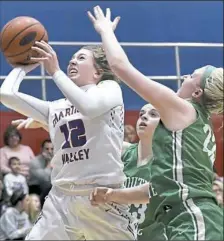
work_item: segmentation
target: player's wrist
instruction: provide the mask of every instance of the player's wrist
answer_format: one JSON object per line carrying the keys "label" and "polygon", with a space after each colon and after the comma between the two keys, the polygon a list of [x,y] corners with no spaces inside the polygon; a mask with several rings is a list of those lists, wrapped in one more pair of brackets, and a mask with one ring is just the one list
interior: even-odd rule
{"label": "player's wrist", "polygon": [[114,32],[112,28],[103,28],[105,29],[101,29],[100,34],[101,36],[106,35],[110,35],[112,33],[113,35]]}
{"label": "player's wrist", "polygon": [[56,69],[52,75],[52,78],[55,79],[57,79],[61,74],[65,74],[64,73],[61,69],[57,69],[57,71]]}
{"label": "player's wrist", "polygon": [[120,197],[122,194],[122,189],[112,189],[112,191],[108,197],[107,200],[110,202],[115,202],[119,203],[120,199]]}

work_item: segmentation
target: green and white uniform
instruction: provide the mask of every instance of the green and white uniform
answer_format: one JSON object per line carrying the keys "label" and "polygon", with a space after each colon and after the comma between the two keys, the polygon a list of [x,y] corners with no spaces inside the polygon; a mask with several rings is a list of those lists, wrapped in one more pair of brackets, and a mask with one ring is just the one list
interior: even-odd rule
{"label": "green and white uniform", "polygon": [[[149,182],[150,178],[150,170],[151,160],[146,164],[141,166],[137,166],[138,154],[138,144],[134,144],[128,147],[122,156],[122,160],[124,164],[124,171],[127,177],[125,184],[127,188],[133,187]],[[148,204],[144,204],[136,205],[132,204],[130,207],[130,211],[133,217],[137,218],[139,226],[138,229],[138,240],[167,240],[167,237],[163,234],[165,234],[164,230],[164,226],[162,223],[158,224],[158,223],[153,221],[150,217],[150,213],[149,211]],[[149,235],[150,232],[150,237]]]}
{"label": "green and white uniform", "polygon": [[148,215],[156,221],[163,222],[166,227],[166,234],[169,240],[175,239],[178,240],[223,240],[223,212],[216,202],[215,196],[212,190],[213,174],[213,167],[216,151],[215,138],[206,112],[200,104],[192,103],[197,113],[197,120],[188,127],[183,130],[173,132],[166,129],[164,125],[160,122],[155,132],[153,140],[153,148],[154,158],[151,162],[151,168],[150,183],[151,181],[150,193],[152,197],[148,209]]}

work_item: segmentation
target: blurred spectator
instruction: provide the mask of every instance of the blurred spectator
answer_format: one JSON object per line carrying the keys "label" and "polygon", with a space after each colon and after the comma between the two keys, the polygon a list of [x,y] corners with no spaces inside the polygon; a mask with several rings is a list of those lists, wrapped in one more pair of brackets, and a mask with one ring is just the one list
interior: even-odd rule
{"label": "blurred spectator", "polygon": [[216,198],[219,205],[222,207],[224,206],[223,199],[223,180],[221,178],[217,177],[216,178],[213,183],[213,190],[216,194]]}
{"label": "blurred spectator", "polygon": [[30,194],[32,195],[29,195],[29,203],[28,212],[30,223],[33,225],[37,219],[40,213],[41,209],[40,199],[38,195],[34,194]]}
{"label": "blurred spectator", "polygon": [[30,160],[34,158],[34,154],[30,147],[25,145],[22,145],[21,142],[22,137],[18,130],[17,131],[16,127],[9,125],[4,134],[4,142],[5,146],[1,148],[0,149],[0,163],[1,169],[4,174],[10,173],[11,171],[10,167],[8,165],[8,161],[10,157],[14,157],[14,156],[19,158],[21,162],[21,169],[20,174],[21,174],[27,177],[29,174],[29,170]]}
{"label": "blurred spectator", "polygon": [[1,179],[0,181],[0,200],[1,200],[3,188],[3,183]]}
{"label": "blurred spectator", "polygon": [[0,217],[2,213],[3,203],[4,202],[2,192],[3,194],[3,183],[1,179],[0,180]]}
{"label": "blurred spectator", "polygon": [[51,182],[50,180],[52,168],[50,163],[53,156],[53,145],[51,141],[52,140],[47,139],[42,142],[41,149],[41,153],[32,160],[30,164],[30,170],[29,189],[29,193],[35,193],[39,195],[40,195],[41,200],[42,204],[45,197],[48,193],[51,187]]}
{"label": "blurred spectator", "polygon": [[124,128],[124,141],[127,142],[132,143],[136,142],[136,139],[137,137],[135,128],[131,125],[125,125]]}
{"label": "blurred spectator", "polygon": [[26,235],[29,231],[31,227],[28,216],[26,212],[28,211],[28,205],[29,199],[27,194],[23,193],[23,191],[21,190],[16,190],[11,197],[10,202],[11,200],[12,207],[8,207],[6,211],[3,214],[0,219],[0,240],[19,240],[24,239]]}
{"label": "blurred spectator", "polygon": [[10,203],[6,201],[4,197],[5,195],[4,196],[5,191],[3,183],[3,176],[1,172],[0,173],[0,218],[1,216],[8,206],[9,204]]}
{"label": "blurred spectator", "polygon": [[19,174],[20,172],[20,168],[21,164],[20,160],[16,157],[11,157],[9,160],[9,164],[8,164],[12,171],[12,172],[5,175],[3,181],[6,191],[7,196],[10,197],[11,197],[14,191],[17,190],[21,189],[26,195],[28,192],[28,188],[26,179],[23,175]]}

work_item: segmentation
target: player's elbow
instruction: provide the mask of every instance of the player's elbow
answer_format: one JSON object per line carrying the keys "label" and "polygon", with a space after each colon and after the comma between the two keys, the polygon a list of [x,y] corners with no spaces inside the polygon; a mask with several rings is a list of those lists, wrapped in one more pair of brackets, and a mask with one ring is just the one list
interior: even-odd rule
{"label": "player's elbow", "polygon": [[13,92],[4,88],[1,88],[0,91],[0,99],[1,103],[8,107],[9,107],[10,100],[12,99],[13,93]]}
{"label": "player's elbow", "polygon": [[99,106],[85,106],[85,108],[79,108],[80,113],[84,116],[91,118],[91,119],[96,117],[98,114],[98,112]]}

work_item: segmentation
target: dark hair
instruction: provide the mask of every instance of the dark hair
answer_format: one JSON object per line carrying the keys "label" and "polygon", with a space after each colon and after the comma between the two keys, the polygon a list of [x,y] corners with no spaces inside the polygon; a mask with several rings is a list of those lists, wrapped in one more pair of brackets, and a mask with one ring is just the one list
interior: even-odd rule
{"label": "dark hair", "polygon": [[16,206],[18,202],[23,200],[26,196],[26,194],[22,191],[24,190],[15,190],[12,195],[10,199],[10,201],[12,205],[12,206]]}
{"label": "dark hair", "polygon": [[42,142],[41,147],[43,149],[46,143],[51,143],[53,142],[49,139],[46,139]]}
{"label": "dark hair", "polygon": [[95,66],[97,70],[102,71],[102,76],[100,80],[100,82],[106,80],[113,80],[119,83],[120,81],[119,79],[112,71],[107,60],[105,52],[102,46],[103,45],[92,45],[88,46],[83,46],[82,49],[86,49],[91,51],[93,54],[93,55],[95,62]]}
{"label": "dark hair", "polygon": [[3,136],[4,143],[7,147],[9,144],[9,137],[13,135],[17,135],[19,138],[21,143],[22,137],[20,133],[17,129],[15,129],[17,128],[11,125],[9,125],[6,129]]}
{"label": "dark hair", "polygon": [[11,166],[11,165],[14,159],[15,160],[19,161],[21,160],[17,157],[13,157],[15,156],[11,157],[10,157],[8,161],[8,165]]}

